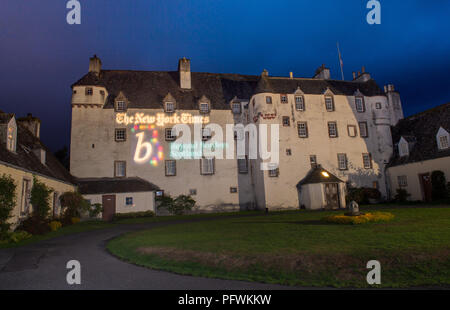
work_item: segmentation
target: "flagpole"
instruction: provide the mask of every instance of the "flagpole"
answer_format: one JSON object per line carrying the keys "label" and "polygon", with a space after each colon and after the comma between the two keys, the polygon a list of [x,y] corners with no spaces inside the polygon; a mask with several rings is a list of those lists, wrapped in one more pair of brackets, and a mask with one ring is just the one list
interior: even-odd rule
{"label": "flagpole", "polygon": [[341,70],[342,80],[346,80],[344,78],[343,67],[343,63],[339,47],[339,42],[337,42],[337,47],[339,56],[340,66]]}

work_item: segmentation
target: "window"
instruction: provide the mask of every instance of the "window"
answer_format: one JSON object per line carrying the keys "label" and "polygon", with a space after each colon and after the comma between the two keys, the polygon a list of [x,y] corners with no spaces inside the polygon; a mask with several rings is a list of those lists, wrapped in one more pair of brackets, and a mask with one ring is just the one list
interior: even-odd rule
{"label": "window", "polygon": [[334,107],[334,103],[333,96],[325,96],[325,100],[326,110],[329,112],[331,112],[335,110]]}
{"label": "window", "polygon": [[347,170],[348,168],[347,159],[347,155],[345,154],[338,154],[338,164],[339,170]]}
{"label": "window", "polygon": [[300,138],[307,138],[308,136],[308,131],[307,122],[298,122],[298,134]]}
{"label": "window", "polygon": [[126,197],[126,206],[133,206],[133,197]]}
{"label": "window", "polygon": [[367,122],[359,122],[360,136],[361,137],[365,138],[368,137],[368,131]]}
{"label": "window", "polygon": [[357,135],[357,131],[356,126],[352,125],[348,125],[347,127],[348,131],[348,136],[351,137],[356,137]]}
{"label": "window", "polygon": [[280,96],[280,100],[282,104],[287,104],[288,102],[288,98],[286,94],[281,94]]}
{"label": "window", "polygon": [[362,155],[363,159],[363,167],[366,169],[371,169],[372,167],[372,161],[371,154],[367,153],[363,153]]}
{"label": "window", "polygon": [[310,163],[312,168],[318,167],[317,166],[317,159],[316,155],[310,155]]}
{"label": "window", "polygon": [[291,156],[292,154],[292,150],[290,149],[286,149],[286,154],[287,156]]}
{"label": "window", "polygon": [[165,163],[165,175],[168,176],[175,176],[176,174],[176,161],[174,160],[166,160]]}
{"label": "window", "polygon": [[448,149],[449,147],[449,143],[448,136],[446,135],[442,135],[440,136],[439,137],[439,148],[442,150]]}
{"label": "window", "polygon": [[272,104],[272,97],[270,96],[266,96],[266,104]]}
{"label": "window", "polygon": [[275,165],[270,165],[272,166],[271,169],[268,170],[268,173],[269,177],[278,177],[279,175],[279,168]]}
{"label": "window", "polygon": [[116,111],[125,111],[125,101],[117,101],[116,104]]}
{"label": "window", "polygon": [[172,141],[176,139],[176,137],[175,133],[172,128],[166,128],[165,131],[165,140],[168,141]]}
{"label": "window", "polygon": [[156,191],[155,194],[156,197],[163,197],[164,195],[164,191],[162,190],[158,190],[160,191]]}
{"label": "window", "polygon": [[85,91],[85,95],[92,96],[93,94],[93,88],[91,87],[86,87]]}
{"label": "window", "polygon": [[328,130],[329,136],[330,138],[334,138],[338,137],[337,124],[336,122],[328,122]]}
{"label": "window", "polygon": [[237,191],[237,187],[230,187],[230,193],[237,193],[238,189]]}
{"label": "window", "polygon": [[299,111],[305,111],[304,97],[302,96],[295,96],[295,102],[296,110]]}
{"label": "window", "polygon": [[126,141],[126,129],[122,128],[118,128],[120,129],[115,129],[115,141],[119,142],[124,141]]}
{"label": "window", "polygon": [[365,112],[365,108],[364,99],[363,97],[355,97],[355,101],[356,111],[361,113],[364,112]]}
{"label": "window", "polygon": [[189,191],[189,195],[193,196],[196,195],[197,195],[197,189],[190,189]]}
{"label": "window", "polygon": [[23,215],[28,214],[29,208],[29,201],[31,192],[30,191],[30,180],[26,179],[23,179],[22,184],[21,206],[21,214]]}
{"label": "window", "polygon": [[210,112],[210,107],[209,103],[200,103],[200,113],[201,113],[205,114]]}
{"label": "window", "polygon": [[376,109],[382,109],[382,104],[379,102],[377,102],[376,105]]}
{"label": "window", "polygon": [[287,116],[283,116],[282,121],[283,126],[288,127],[286,126],[290,126],[290,118]]}
{"label": "window", "polygon": [[201,161],[201,174],[204,175],[210,175],[214,174],[214,159],[212,158],[202,158]]}
{"label": "window", "polygon": [[407,176],[403,175],[397,177],[398,185],[400,187],[407,187],[408,183],[407,185]]}
{"label": "window", "polygon": [[7,140],[7,149],[12,152],[15,152],[16,150],[16,129],[11,126],[8,127]]}
{"label": "window", "polygon": [[409,154],[409,147],[407,142],[401,140],[398,145],[399,151],[400,158],[401,157],[410,155]]}
{"label": "window", "polygon": [[247,174],[248,172],[248,162],[247,158],[242,158],[238,159],[238,172],[241,174]]}
{"label": "window", "polygon": [[166,102],[165,105],[165,112],[168,113],[173,113],[175,110],[175,104],[172,102]]}
{"label": "window", "polygon": [[211,129],[209,128],[202,128],[202,139],[203,141],[207,141],[207,140],[211,139]]}
{"label": "window", "polygon": [[239,103],[233,103],[232,106],[232,110],[233,114],[240,114],[241,112],[241,104]]}
{"label": "window", "polygon": [[126,175],[126,162],[124,161],[115,161],[114,170],[114,176],[117,177],[125,177]]}

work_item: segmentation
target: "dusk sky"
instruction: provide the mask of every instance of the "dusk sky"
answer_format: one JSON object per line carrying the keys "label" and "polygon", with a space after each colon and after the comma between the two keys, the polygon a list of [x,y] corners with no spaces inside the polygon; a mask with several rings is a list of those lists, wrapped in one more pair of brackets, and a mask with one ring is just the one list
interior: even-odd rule
{"label": "dusk sky", "polygon": [[21,116],[29,112],[42,119],[41,139],[54,151],[70,143],[71,95],[70,86],[88,71],[89,57],[96,53],[101,59],[105,69],[156,70],[175,71],[179,58],[184,56],[191,59],[191,70],[199,72],[236,73],[258,75],[266,68],[274,76],[288,76],[292,70],[295,77],[312,77],[316,68],[323,63],[331,69],[332,78],[341,79],[336,42],[339,41],[343,57],[345,78],[351,79],[352,71],[359,71],[363,65],[381,87],[388,83],[393,83],[401,96],[406,116],[450,101],[450,0],[417,1],[381,0],[381,25],[369,25],[366,21],[366,0],[337,0],[257,1],[249,0],[203,1],[81,0],[81,25],[66,24],[66,0],[1,0],[0,5],[0,109]]}

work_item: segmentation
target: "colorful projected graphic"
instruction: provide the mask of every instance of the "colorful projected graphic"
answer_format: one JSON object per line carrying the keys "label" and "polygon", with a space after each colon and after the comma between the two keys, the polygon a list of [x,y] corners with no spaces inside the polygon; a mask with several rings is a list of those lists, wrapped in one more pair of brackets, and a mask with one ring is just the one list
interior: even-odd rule
{"label": "colorful projected graphic", "polygon": [[136,163],[143,164],[147,163],[151,165],[156,167],[164,158],[164,153],[163,146],[159,144],[158,138],[159,132],[154,125],[135,125],[131,128],[131,132],[136,136],[137,140],[137,144],[135,150],[134,160]]}

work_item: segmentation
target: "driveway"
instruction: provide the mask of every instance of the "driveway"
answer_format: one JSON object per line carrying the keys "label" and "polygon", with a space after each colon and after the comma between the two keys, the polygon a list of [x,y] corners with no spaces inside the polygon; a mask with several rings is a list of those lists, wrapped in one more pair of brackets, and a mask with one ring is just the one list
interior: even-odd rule
{"label": "driveway", "polygon": [[[206,289],[217,290],[274,289],[283,289],[288,287],[248,282],[213,279],[179,275],[167,272],[153,270],[133,265],[122,261],[108,253],[105,248],[107,241],[124,233],[137,230],[146,229],[167,225],[174,225],[181,223],[208,220],[212,219],[196,219],[170,222],[122,225],[106,229],[85,232],[63,236],[18,248],[0,250],[0,289],[95,289],[141,289],[164,290],[191,290]],[[68,285],[66,281],[67,270],[66,263],[71,260],[78,260],[81,265],[81,285]]]}

